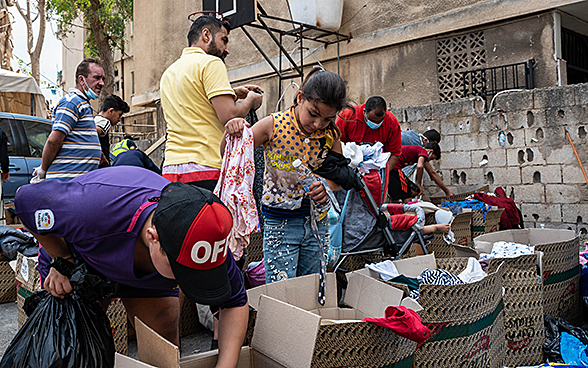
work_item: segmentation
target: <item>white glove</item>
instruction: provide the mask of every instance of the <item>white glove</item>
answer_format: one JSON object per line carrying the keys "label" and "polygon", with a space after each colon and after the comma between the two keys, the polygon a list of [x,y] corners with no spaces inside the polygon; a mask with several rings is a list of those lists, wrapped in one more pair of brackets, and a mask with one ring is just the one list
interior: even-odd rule
{"label": "white glove", "polygon": [[30,181],[31,184],[40,182],[45,180],[46,176],[46,171],[41,169],[41,167],[39,166],[34,169],[31,180]]}

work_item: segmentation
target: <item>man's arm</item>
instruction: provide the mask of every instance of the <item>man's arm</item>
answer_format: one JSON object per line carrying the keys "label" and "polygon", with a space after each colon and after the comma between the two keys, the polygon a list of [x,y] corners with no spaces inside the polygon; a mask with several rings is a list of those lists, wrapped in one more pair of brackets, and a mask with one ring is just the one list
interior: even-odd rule
{"label": "man's arm", "polygon": [[[42,235],[35,233],[28,229],[31,234],[35,237],[52,259],[59,257],[66,258],[73,262],[72,256],[64,239],[60,237],[50,234]],[[68,294],[72,292],[72,288],[70,284],[69,279],[61,274],[53,268],[50,268],[49,273],[44,282],[44,288],[55,297],[63,298]]]}
{"label": "man's arm", "polygon": [[45,145],[43,150],[42,157],[41,169],[46,172],[58,153],[62,146],[66,134],[59,130],[53,130],[50,134]]}
{"label": "man's arm", "polygon": [[216,367],[221,368],[232,368],[236,367],[247,329],[249,314],[249,309],[248,304],[243,305],[245,306],[221,309],[219,321],[219,355]]}
{"label": "man's arm", "polygon": [[425,166],[429,162],[426,162],[426,157],[422,156],[419,156],[417,163],[416,172],[417,172],[416,177],[416,184],[421,192],[417,195],[422,195],[423,193],[422,181],[423,179],[423,170]]}
{"label": "man's arm", "polygon": [[432,166],[429,162],[424,162],[424,166],[427,172],[433,181],[449,196],[453,195],[453,193],[443,182],[438,173],[434,170]]}
{"label": "man's arm", "polygon": [[232,95],[228,94],[219,95],[211,98],[210,100],[216,112],[220,122],[224,125],[231,119],[239,117],[243,118],[248,114],[251,109],[257,109],[262,103],[262,95],[252,91],[249,91],[245,99],[235,101]]}

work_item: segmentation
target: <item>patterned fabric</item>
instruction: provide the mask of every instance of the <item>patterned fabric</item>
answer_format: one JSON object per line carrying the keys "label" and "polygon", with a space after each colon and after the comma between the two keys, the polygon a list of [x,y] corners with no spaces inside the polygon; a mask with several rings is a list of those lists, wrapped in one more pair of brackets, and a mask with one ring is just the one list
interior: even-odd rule
{"label": "patterned fabric", "polygon": [[[422,272],[418,278],[419,284],[442,285],[452,285],[465,284],[458,276],[454,275],[446,270],[442,269],[431,270],[427,268]],[[410,297],[418,301],[419,295],[419,290],[412,290],[410,293]]]}
{"label": "patterned fabric", "polygon": [[497,241],[499,242],[494,242],[491,254],[480,254],[480,259],[505,258],[515,258],[522,255],[534,254],[534,246],[530,246],[522,244],[511,242],[501,241]]}
{"label": "patterned fabric", "polygon": [[271,115],[274,121],[273,136],[264,144],[265,162],[264,184],[262,202],[266,206],[285,209],[296,209],[301,207],[304,191],[299,182],[299,174],[292,164],[293,160],[300,159],[308,168],[315,169],[321,165],[328,151],[332,147],[333,139],[325,130],[318,130],[309,136],[305,136],[299,129],[294,113],[294,108]]}
{"label": "patterned fabric", "polygon": [[62,145],[55,158],[47,170],[46,179],[56,179],[64,181],[68,181],[77,176],[98,168],[102,152],[93,116],[93,111],[86,97],[76,88],[71,88],[68,94],[61,99],[53,112],[53,120],[52,129],[66,133]]}
{"label": "patterned fabric", "polygon": [[249,244],[249,234],[258,230],[259,226],[257,209],[253,194],[253,182],[255,173],[254,158],[254,141],[251,129],[245,127],[242,138],[231,136],[226,137],[227,143],[222,164],[219,181],[214,192],[229,209],[233,218],[233,227],[229,237],[229,246],[236,261],[242,257],[244,248]]}
{"label": "patterned fabric", "polygon": [[457,214],[454,212],[455,204],[463,208],[477,209],[481,209],[483,212],[483,221],[485,221],[485,217],[487,212],[492,206],[478,200],[466,200],[462,201],[458,201],[442,202],[440,206],[443,208],[447,208],[451,210],[453,214]]}

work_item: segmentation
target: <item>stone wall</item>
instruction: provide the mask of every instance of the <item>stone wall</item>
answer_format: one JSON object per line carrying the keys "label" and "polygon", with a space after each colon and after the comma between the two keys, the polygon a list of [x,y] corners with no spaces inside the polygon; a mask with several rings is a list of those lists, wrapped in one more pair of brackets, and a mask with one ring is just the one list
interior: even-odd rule
{"label": "stone wall", "polygon": [[[419,132],[432,128],[439,130],[442,136],[442,160],[433,163],[446,184],[456,186],[490,184],[491,190],[501,185],[521,209],[526,227],[539,227],[568,228],[585,235],[588,228],[588,187],[571,145],[565,134],[567,129],[583,164],[588,164],[587,132],[588,128],[588,84],[505,93],[496,97],[490,112],[481,99],[462,100],[448,103],[392,109],[404,129],[413,129]],[[437,194],[438,189],[432,181],[428,180],[425,187],[429,195]],[[500,131],[505,131],[507,139],[504,148],[499,145],[498,138]],[[481,164],[485,158],[488,164]]]}

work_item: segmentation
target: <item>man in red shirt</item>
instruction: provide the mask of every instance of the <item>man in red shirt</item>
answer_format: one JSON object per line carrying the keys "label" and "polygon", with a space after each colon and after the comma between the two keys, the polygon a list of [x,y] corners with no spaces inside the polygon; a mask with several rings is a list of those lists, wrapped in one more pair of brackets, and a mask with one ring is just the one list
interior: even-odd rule
{"label": "man in red shirt", "polygon": [[370,143],[382,142],[385,151],[391,153],[388,163],[389,168],[395,167],[398,157],[401,153],[401,130],[397,119],[391,112],[387,111],[385,100],[379,96],[372,96],[362,105],[357,105],[349,108],[340,113],[336,120],[336,124],[341,131],[341,142]]}
{"label": "man in red shirt", "polygon": [[[426,143],[424,148],[416,145],[402,146],[402,152],[394,168],[390,171],[389,194],[392,199],[403,199],[412,197],[423,194],[422,182],[423,176],[423,172],[425,169],[433,181],[449,196],[453,194],[443,182],[439,175],[428,161],[440,159],[441,155],[440,146],[436,143]],[[402,168],[417,163],[416,169],[417,173],[416,185],[404,175]]]}

